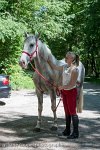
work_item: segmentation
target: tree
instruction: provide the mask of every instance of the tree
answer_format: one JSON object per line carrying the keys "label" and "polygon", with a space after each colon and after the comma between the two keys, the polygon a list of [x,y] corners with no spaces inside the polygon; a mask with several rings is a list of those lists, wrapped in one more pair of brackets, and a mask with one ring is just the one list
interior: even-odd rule
{"label": "tree", "polygon": [[26,29],[25,25],[23,23],[19,22],[18,21],[15,17],[11,15],[10,11],[11,9],[11,5],[9,3],[10,1],[3,0],[5,1],[0,1],[0,13],[1,11],[0,16],[0,72],[2,73],[6,73],[11,74],[13,69],[12,68],[14,67],[11,67],[14,63],[15,65],[17,61],[18,63],[18,57],[20,50],[19,52],[21,45],[23,31],[27,30]]}
{"label": "tree", "polygon": [[87,67],[87,74],[91,74],[97,77],[99,77],[100,75],[100,58],[99,60],[100,56],[100,1],[96,0],[91,0],[93,1],[88,1],[86,4],[85,15],[86,13],[85,21],[84,34],[85,32],[84,41],[84,49],[87,62],[86,61]]}
{"label": "tree", "polygon": [[0,3],[0,43],[1,45],[0,50],[2,55],[0,58],[1,63],[0,67],[2,73],[7,68],[7,73],[12,73],[13,71],[10,66],[10,65],[18,63],[18,59],[21,52],[23,41],[23,35],[25,31],[32,32],[32,33],[39,32],[42,40],[48,44],[53,53],[58,59],[62,59],[65,55],[67,49],[67,51],[71,50],[77,52],[80,56],[81,60],[82,60],[86,67],[86,72],[89,76],[91,74],[99,77],[100,67],[99,57],[100,53],[99,51],[100,47],[100,35],[99,37],[100,31],[100,4],[99,0],[62,0],[26,0],[20,1],[22,0],[2,0]]}

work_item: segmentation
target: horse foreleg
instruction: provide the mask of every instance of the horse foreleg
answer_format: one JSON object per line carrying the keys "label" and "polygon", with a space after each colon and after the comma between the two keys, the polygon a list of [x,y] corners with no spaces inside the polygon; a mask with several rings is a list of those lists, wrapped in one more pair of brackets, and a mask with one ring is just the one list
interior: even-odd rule
{"label": "horse foreleg", "polygon": [[53,130],[57,130],[57,121],[56,108],[56,94],[54,90],[51,90],[50,92],[51,104],[51,108],[53,112],[54,119],[54,123],[51,128]]}
{"label": "horse foreleg", "polygon": [[43,107],[43,92],[36,90],[37,95],[38,99],[38,117],[37,124],[35,128],[36,131],[40,131],[41,127],[41,119]]}

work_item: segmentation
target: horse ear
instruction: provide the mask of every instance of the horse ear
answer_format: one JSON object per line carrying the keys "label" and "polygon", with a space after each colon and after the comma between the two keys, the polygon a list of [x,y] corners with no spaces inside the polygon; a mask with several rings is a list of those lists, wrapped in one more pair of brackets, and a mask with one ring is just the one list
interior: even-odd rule
{"label": "horse ear", "polygon": [[41,34],[37,33],[35,35],[36,40],[39,39],[40,35]]}
{"label": "horse ear", "polygon": [[24,34],[25,39],[26,38],[30,35],[26,32]]}

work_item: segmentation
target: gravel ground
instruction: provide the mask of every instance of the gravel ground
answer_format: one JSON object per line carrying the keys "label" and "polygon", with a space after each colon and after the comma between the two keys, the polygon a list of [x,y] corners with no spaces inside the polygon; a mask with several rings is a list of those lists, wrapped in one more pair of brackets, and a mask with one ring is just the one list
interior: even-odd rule
{"label": "gravel ground", "polygon": [[[91,150],[95,150],[100,149],[100,86],[98,85],[88,83],[84,83],[84,109],[82,113],[78,114],[80,119],[79,129],[80,131],[80,135],[79,139],[69,140],[66,138],[60,138],[57,133],[62,131],[63,130],[65,126],[64,113],[62,101],[60,104],[57,110],[58,122],[58,131],[51,131],[50,128],[52,124],[53,120],[53,115],[51,110],[51,106],[50,99],[48,95],[44,95],[43,113],[42,128],[41,132],[37,132],[33,131],[34,128],[36,124],[37,116],[37,98],[35,92],[32,90],[30,90],[12,91],[11,97],[6,99],[1,99],[1,101],[5,102],[5,106],[0,106],[0,150],[36,150],[34,149],[41,150],[87,150],[85,149]],[[59,100],[59,98],[57,98],[57,103]]]}

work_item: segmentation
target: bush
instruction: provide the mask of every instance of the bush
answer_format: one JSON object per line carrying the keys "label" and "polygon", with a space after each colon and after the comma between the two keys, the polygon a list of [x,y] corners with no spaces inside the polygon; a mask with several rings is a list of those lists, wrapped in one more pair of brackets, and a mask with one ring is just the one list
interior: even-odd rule
{"label": "bush", "polygon": [[33,89],[34,88],[34,84],[32,78],[32,73],[28,71],[23,71],[21,67],[17,65],[16,66],[12,66],[14,67],[16,71],[14,72],[13,70],[13,72],[10,76],[12,90],[29,89]]}

